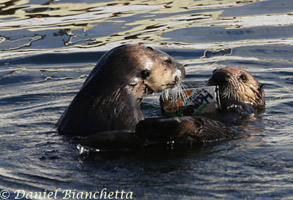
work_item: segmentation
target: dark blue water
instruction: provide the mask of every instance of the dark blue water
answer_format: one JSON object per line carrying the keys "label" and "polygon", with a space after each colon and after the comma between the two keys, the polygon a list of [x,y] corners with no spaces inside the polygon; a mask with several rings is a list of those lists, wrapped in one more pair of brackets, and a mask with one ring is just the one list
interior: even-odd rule
{"label": "dark blue water", "polygon": [[[73,192],[118,191],[132,192],[134,199],[293,199],[293,123],[293,42],[292,38],[293,24],[293,2],[289,0],[245,1],[236,2],[231,0],[215,1],[99,1],[60,1],[51,0],[31,1],[3,0],[0,4],[0,178],[0,198],[16,199],[18,190],[22,190],[27,194],[34,192],[53,192],[57,190],[57,199],[63,199],[65,189]],[[187,150],[176,150],[149,151],[108,155],[97,154],[86,156],[79,155],[74,139],[58,135],[56,131],[55,124],[99,58],[108,50],[121,44],[139,42],[162,49],[187,66],[185,84],[194,87],[203,86],[215,68],[221,66],[232,66],[242,68],[253,74],[260,82],[264,83],[267,103],[265,112],[246,121],[239,128],[245,132],[245,137]],[[148,116],[157,115],[159,107],[157,95],[148,97],[142,105],[144,113]],[[79,199],[71,193],[70,199]]]}

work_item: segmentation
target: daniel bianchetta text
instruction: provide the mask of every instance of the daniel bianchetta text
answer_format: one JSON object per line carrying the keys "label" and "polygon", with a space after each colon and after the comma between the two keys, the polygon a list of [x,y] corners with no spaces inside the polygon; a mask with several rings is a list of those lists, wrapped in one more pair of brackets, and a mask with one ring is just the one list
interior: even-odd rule
{"label": "daniel bianchetta text", "polygon": [[134,199],[133,192],[129,191],[120,190],[110,191],[106,189],[108,188],[103,188],[103,189],[95,191],[85,191],[67,190],[57,189],[53,191],[48,191],[46,190],[42,192],[31,192],[23,190],[14,190],[16,191],[10,193],[10,198],[17,199],[74,199],[91,199],[114,199],[112,200],[120,199]]}

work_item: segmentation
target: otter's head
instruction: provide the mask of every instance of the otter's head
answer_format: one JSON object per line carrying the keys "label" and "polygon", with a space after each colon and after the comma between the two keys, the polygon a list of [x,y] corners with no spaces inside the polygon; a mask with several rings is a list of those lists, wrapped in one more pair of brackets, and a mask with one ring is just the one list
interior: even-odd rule
{"label": "otter's head", "polygon": [[84,86],[94,86],[95,94],[99,96],[107,94],[107,96],[119,94],[126,89],[132,93],[139,104],[145,95],[157,92],[174,87],[185,77],[185,71],[184,67],[167,54],[161,51],[138,44],[134,45],[123,45],[115,48],[105,54],[99,61],[96,67],[92,72],[84,84]]}
{"label": "otter's head", "polygon": [[185,76],[185,71],[184,67],[167,54],[161,51],[148,47],[141,45],[132,45],[125,47],[133,50],[128,56],[132,62],[136,62],[135,69],[133,72],[128,85],[133,86],[137,84],[144,85],[146,88],[146,93],[150,94],[151,93],[155,93],[166,89],[175,87]]}
{"label": "otter's head", "polygon": [[132,92],[136,99],[140,102],[146,94],[155,93],[170,88],[174,87],[182,80],[185,75],[185,71],[184,67],[167,54],[161,51],[142,45],[136,44],[138,45],[123,45],[112,50],[103,57],[100,62],[105,63],[98,73],[99,80],[106,78],[108,83],[116,83],[111,85],[116,88],[106,89],[109,91],[117,91],[126,88]]}
{"label": "otter's head", "polygon": [[263,107],[265,104],[265,97],[263,87],[263,85],[258,82],[252,75],[247,72],[243,70],[230,67],[223,67],[225,68],[220,68],[213,71],[213,76],[208,80],[208,85],[219,85],[220,100],[222,105],[228,105],[232,102],[238,102],[253,106],[254,107]]}

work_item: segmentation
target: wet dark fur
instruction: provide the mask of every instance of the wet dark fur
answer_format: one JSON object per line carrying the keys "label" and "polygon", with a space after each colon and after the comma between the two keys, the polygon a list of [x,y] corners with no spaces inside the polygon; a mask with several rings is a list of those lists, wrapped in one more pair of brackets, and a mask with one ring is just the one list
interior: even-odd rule
{"label": "wet dark fur", "polygon": [[[146,47],[139,45],[128,45],[113,49],[102,57],[76,96],[60,119],[58,129],[59,133],[70,135],[88,136],[80,142],[84,146],[102,149],[135,149],[154,144],[165,144],[173,140],[176,144],[201,144],[207,142],[212,142],[234,137],[234,132],[230,127],[219,121],[200,116],[191,116],[166,118],[162,117],[144,119],[139,107],[140,103],[146,94],[155,92],[175,86],[182,79],[185,74],[184,68],[169,56],[162,52]],[[223,92],[226,87],[235,87],[237,92],[236,85],[230,85],[229,80],[235,78],[234,82],[239,80],[240,74],[245,74],[250,81],[255,80],[254,84],[257,89],[253,89],[252,101],[245,102],[238,98],[226,98],[226,96],[221,96],[222,109],[226,111],[244,109],[246,113],[250,108],[253,112],[258,107],[264,106],[264,95],[262,87],[253,77],[246,72],[230,69],[216,69],[209,81],[209,85],[219,85]],[[147,65],[147,60],[156,63],[154,68],[146,73],[145,65]],[[179,69],[183,76],[170,79],[170,75],[174,75],[176,69]],[[150,76],[151,73],[159,76]],[[234,71],[230,75],[229,71]],[[240,91],[244,94],[246,91]]]}
{"label": "wet dark fur", "polygon": [[[98,133],[103,131],[122,130],[134,131],[136,124],[144,118],[139,107],[141,101],[148,93],[152,93],[175,85],[184,77],[185,73],[183,66],[179,64],[169,56],[163,52],[141,45],[125,45],[112,49],[102,57],[85,82],[80,90],[59,120],[58,125],[58,132],[62,134],[71,135],[86,136]],[[166,73],[173,74],[178,68],[181,72],[183,77],[175,77],[176,80],[170,80]],[[154,80],[156,76],[160,76],[162,81],[158,86]],[[158,68],[163,68],[161,74],[155,74]],[[154,64],[153,68],[148,69],[151,64]]]}
{"label": "wet dark fur", "polygon": [[229,127],[222,123],[222,122],[200,116],[187,116],[183,117],[173,117],[169,118],[165,117],[158,117],[141,120],[136,126],[136,132],[120,131],[114,131],[104,132],[90,136],[81,141],[82,146],[100,149],[123,150],[139,149],[148,146],[159,147],[171,145],[175,144],[178,147],[182,148],[199,147],[206,143],[217,142],[226,139],[230,139],[235,136],[234,131]]}
{"label": "wet dark fur", "polygon": [[191,144],[201,144],[205,142],[214,142],[225,139],[233,137],[233,131],[220,122],[215,120],[208,119],[200,116],[195,116],[189,117],[187,116],[184,117],[160,118],[158,121],[158,118],[150,118],[139,122],[136,128],[136,135],[140,138],[148,141],[149,143],[161,141],[162,142],[171,141],[175,141],[176,143]]}

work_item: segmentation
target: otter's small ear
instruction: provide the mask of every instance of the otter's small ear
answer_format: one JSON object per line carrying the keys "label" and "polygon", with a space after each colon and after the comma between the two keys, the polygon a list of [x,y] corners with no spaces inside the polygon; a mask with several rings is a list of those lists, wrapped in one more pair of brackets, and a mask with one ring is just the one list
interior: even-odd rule
{"label": "otter's small ear", "polygon": [[247,82],[247,78],[246,75],[242,74],[241,73],[240,78],[242,81],[242,82],[246,83]]}
{"label": "otter's small ear", "polygon": [[151,47],[147,46],[147,50],[148,49],[152,51],[155,50]]}
{"label": "otter's small ear", "polygon": [[265,85],[260,83],[258,90],[260,91],[263,90],[264,86]]}

